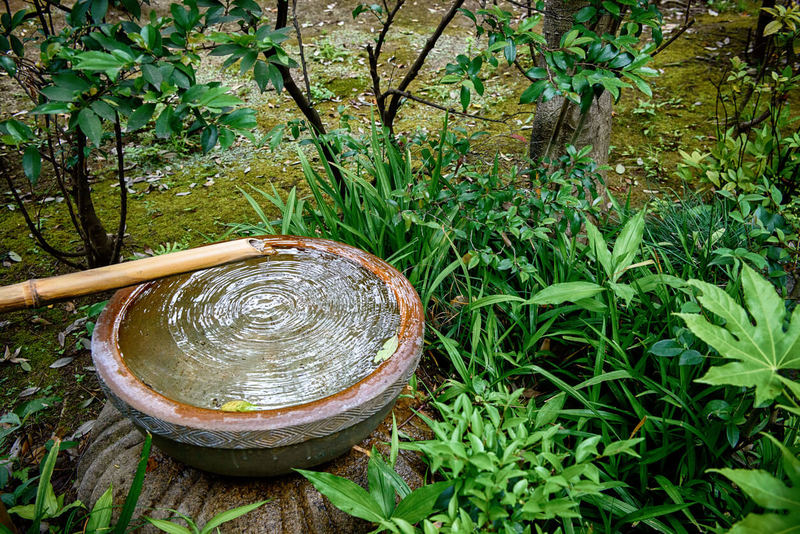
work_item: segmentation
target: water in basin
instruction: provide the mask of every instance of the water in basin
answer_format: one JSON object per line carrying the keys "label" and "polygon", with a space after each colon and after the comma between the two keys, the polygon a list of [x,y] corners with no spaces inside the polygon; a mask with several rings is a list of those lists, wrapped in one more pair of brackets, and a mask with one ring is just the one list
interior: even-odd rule
{"label": "water in basin", "polygon": [[282,247],[275,256],[241,262],[164,279],[140,293],[126,311],[120,325],[119,346],[124,362],[132,372],[152,389],[181,403],[213,409],[231,401],[245,401],[260,409],[273,409],[306,403],[335,394],[369,375],[380,365],[373,360],[386,341],[396,335],[400,320],[396,297],[380,278],[354,261],[326,252]]}

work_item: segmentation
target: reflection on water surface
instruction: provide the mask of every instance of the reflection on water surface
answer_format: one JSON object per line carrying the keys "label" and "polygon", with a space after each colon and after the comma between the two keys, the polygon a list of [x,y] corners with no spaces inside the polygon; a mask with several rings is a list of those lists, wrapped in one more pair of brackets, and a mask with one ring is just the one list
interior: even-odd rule
{"label": "reflection on water surface", "polygon": [[177,401],[201,407],[217,408],[229,400],[245,400],[262,409],[282,408],[324,398],[358,382],[378,367],[372,360],[387,339],[396,333],[400,322],[396,297],[377,276],[354,262],[324,251],[281,249],[279,253],[265,259],[255,259],[168,278],[141,293],[120,324],[120,350],[130,370],[153,389]]}

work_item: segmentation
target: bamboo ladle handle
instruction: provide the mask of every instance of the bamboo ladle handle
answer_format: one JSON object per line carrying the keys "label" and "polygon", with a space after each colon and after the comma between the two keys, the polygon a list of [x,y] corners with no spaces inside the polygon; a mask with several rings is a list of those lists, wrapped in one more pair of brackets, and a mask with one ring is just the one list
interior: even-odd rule
{"label": "bamboo ladle handle", "polygon": [[258,257],[273,255],[277,252],[262,240],[254,238],[245,238],[182,251],[43,279],[34,279],[0,288],[0,313],[13,311],[26,308],[35,308],[51,302],[129,286],[165,277]]}

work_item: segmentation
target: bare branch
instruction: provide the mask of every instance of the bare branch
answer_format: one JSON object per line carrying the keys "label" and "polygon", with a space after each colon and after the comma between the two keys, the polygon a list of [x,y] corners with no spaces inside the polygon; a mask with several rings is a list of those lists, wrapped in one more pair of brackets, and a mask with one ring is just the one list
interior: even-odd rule
{"label": "bare branch", "polygon": [[62,168],[57,161],[52,138],[52,133],[54,129],[57,131],[58,124],[57,119],[53,118],[52,121],[50,115],[44,115],[47,138],[47,143],[49,156],[49,160],[52,166],[56,181],[61,191],[64,196],[70,218],[74,227],[83,241],[82,230],[78,222],[76,214],[73,205],[72,196],[67,190],[62,172]]}
{"label": "bare branch", "polygon": [[736,134],[744,133],[761,123],[770,117],[770,109],[766,109],[762,114],[755,118],[751,120],[747,121],[741,123],[736,126]]}
{"label": "bare branch", "polygon": [[397,13],[406,0],[397,0],[397,1],[394,7],[390,12],[387,7],[387,16],[386,20],[383,24],[381,31],[376,41],[375,52],[376,62],[381,54],[382,47],[389,29]]}
{"label": "bare branch", "polygon": [[538,80],[528,75],[524,68],[519,62],[516,58],[513,63],[514,65],[523,76],[527,79],[532,82],[536,82]]}
{"label": "bare branch", "polygon": [[293,24],[297,36],[303,76],[306,88],[307,99],[310,101],[312,100],[310,84],[307,65],[305,58],[301,31],[296,12],[296,8],[297,0],[292,0],[292,12]]}
{"label": "bare branch", "polygon": [[650,57],[654,57],[665,49],[670,45],[681,35],[695,23],[696,19],[691,19],[674,33],[667,41],[662,43],[653,53]]}
{"label": "bare branch", "polygon": [[[446,28],[455,16],[460,8],[463,4],[465,0],[454,0],[448,12],[443,16],[434,32],[429,38],[405,77],[401,81],[397,88],[398,91],[404,92],[419,73],[427,57]],[[384,125],[392,130],[393,121],[399,108],[401,95],[396,93],[392,97],[387,112]]]}
{"label": "bare branch", "polygon": [[122,135],[118,113],[114,125],[114,131],[116,146],[117,171],[120,191],[120,215],[116,238],[111,263],[117,263],[120,258],[120,254],[126,226],[127,210],[127,187],[125,179],[123,150],[122,141]]}
{"label": "bare branch", "polygon": [[80,257],[84,254],[76,253],[70,253],[59,250],[50,245],[41,233],[38,227],[33,221],[17,191],[2,158],[0,158],[0,172],[4,177],[13,195],[15,202],[19,208],[28,228],[40,247],[58,260],[76,269],[82,269],[81,265],[66,259],[70,257]]}
{"label": "bare branch", "polygon": [[405,91],[401,91],[397,89],[388,89],[386,93],[400,96],[431,107],[457,115],[483,121],[503,124],[507,124],[506,120],[488,118],[459,111],[451,107],[447,107],[428,100],[423,99]]}

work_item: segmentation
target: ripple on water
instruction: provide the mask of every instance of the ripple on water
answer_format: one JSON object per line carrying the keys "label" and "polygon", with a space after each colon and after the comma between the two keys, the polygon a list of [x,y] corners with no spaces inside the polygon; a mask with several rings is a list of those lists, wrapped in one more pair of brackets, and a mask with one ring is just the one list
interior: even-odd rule
{"label": "ripple on water", "polygon": [[133,373],[154,390],[174,400],[199,407],[216,408],[231,400],[245,400],[262,409],[286,407],[324,398],[358,382],[377,368],[372,359],[386,341],[397,332],[400,321],[396,296],[375,274],[352,261],[324,251],[282,249],[276,255],[167,278],[141,292],[128,308],[120,326],[119,343],[122,358]]}

